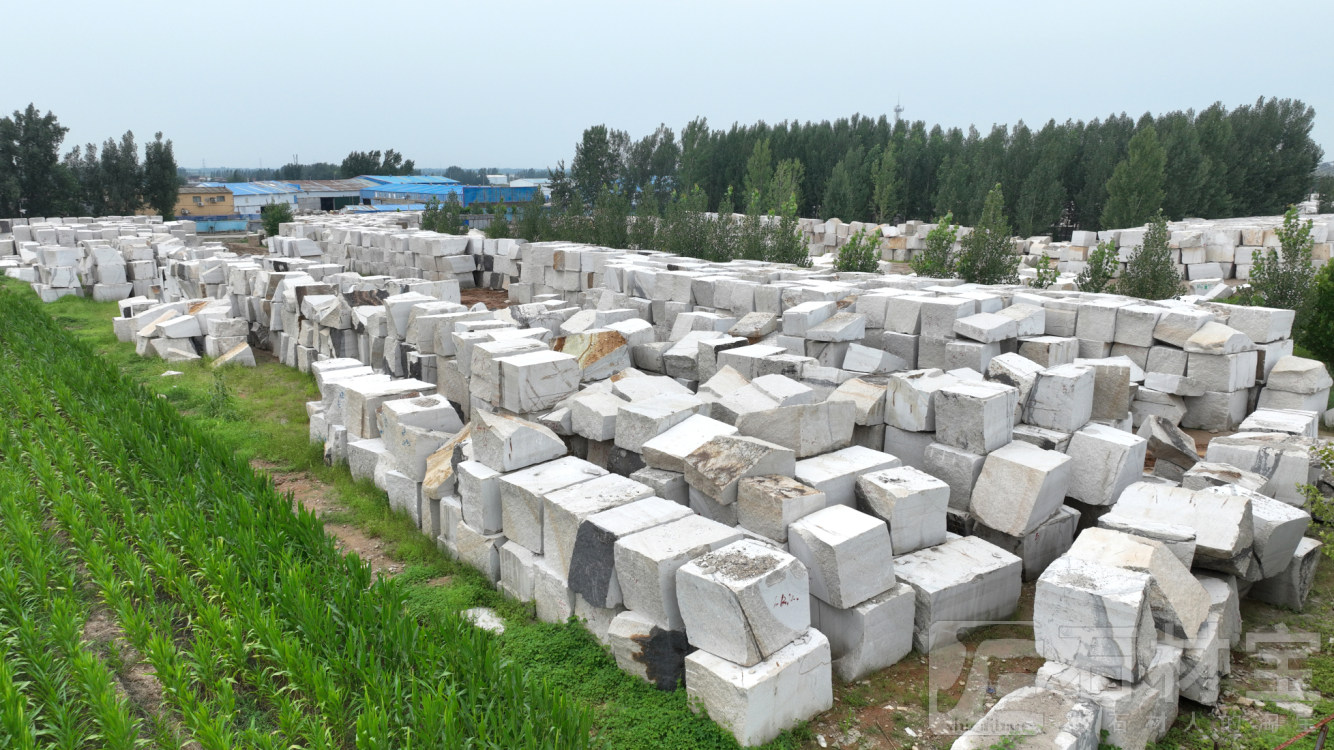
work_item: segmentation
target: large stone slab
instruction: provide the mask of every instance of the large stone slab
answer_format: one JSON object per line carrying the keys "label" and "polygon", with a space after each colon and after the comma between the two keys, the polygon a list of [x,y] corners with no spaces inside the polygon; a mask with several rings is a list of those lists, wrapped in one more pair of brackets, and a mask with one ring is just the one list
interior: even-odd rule
{"label": "large stone slab", "polygon": [[915,593],[914,648],[925,654],[941,646],[957,642],[959,636],[985,624],[1008,619],[1017,607],[1022,581],[1022,560],[977,537],[958,537],[939,545],[897,557],[894,562],[897,579],[913,587]]}
{"label": "large stone slab", "polygon": [[677,598],[690,644],[742,666],[751,666],[770,656],[802,635],[810,626],[809,588],[806,568],[797,558],[765,543],[750,539],[743,539],[688,562],[676,571]]}
{"label": "large stone slab", "polygon": [[580,523],[570,560],[567,578],[568,588],[594,606],[610,608],[620,606],[623,600],[615,566],[615,544],[620,538],[690,516],[692,512],[683,505],[657,497],[649,497],[602,511],[589,516]]}
{"label": "large stone slab", "polygon": [[740,434],[759,437],[794,450],[799,459],[850,446],[856,415],[856,406],[846,401],[825,401],[817,403],[787,406],[740,415],[735,424]]}
{"label": "large stone slab", "polygon": [[1115,507],[1117,515],[1136,517],[1149,521],[1190,526],[1196,533],[1196,565],[1203,560],[1226,562],[1249,550],[1253,540],[1253,524],[1250,498],[1223,495],[1201,496],[1204,491],[1198,492],[1168,485],[1140,482],[1131,485],[1122,494]]}
{"label": "large stone slab", "polygon": [[1165,633],[1176,638],[1194,637],[1209,614],[1211,603],[1208,593],[1166,545],[1156,540],[1104,528],[1087,528],[1081,533],[1067,554],[1087,561],[1149,574],[1151,578],[1149,603],[1156,626]]}
{"label": "large stone slab", "polygon": [[545,499],[546,494],[605,475],[608,471],[586,461],[570,456],[504,475],[499,479],[503,527],[508,538],[535,553],[543,553],[543,538]]}
{"label": "large stone slab", "polygon": [[616,474],[605,474],[544,495],[542,550],[546,563],[563,579],[568,579],[579,531],[585,519],[606,510],[651,497],[654,493],[648,486]]}

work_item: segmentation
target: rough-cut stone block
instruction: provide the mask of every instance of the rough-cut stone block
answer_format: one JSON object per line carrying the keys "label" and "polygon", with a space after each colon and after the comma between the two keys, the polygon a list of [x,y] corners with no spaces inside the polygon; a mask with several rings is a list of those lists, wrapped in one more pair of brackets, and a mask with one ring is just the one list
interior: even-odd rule
{"label": "rough-cut stone block", "polygon": [[1029,533],[1051,516],[1062,503],[1071,481],[1072,459],[1067,455],[1043,450],[1025,442],[1014,442],[995,451],[987,456],[972,496],[970,511],[977,520],[998,531],[1018,537]]}
{"label": "rough-cut stone block", "polygon": [[620,669],[643,679],[661,690],[674,691],[685,676],[685,657],[691,650],[684,631],[662,629],[653,620],[633,611],[622,611],[613,619],[608,628],[609,645]]}
{"label": "rough-cut stone block", "polygon": [[533,568],[540,557],[518,544],[507,540],[500,548],[498,553],[500,573],[499,585],[503,592],[522,602],[531,602],[534,598],[534,581]]}
{"label": "rough-cut stone block", "polygon": [[690,644],[742,666],[752,666],[791,643],[810,627],[810,612],[807,570],[797,558],[765,543],[744,539],[688,562],[676,571],[677,598]]}
{"label": "rough-cut stone block", "polygon": [[950,487],[949,508],[965,512],[969,510],[974,489],[985,462],[985,456],[969,452],[940,443],[931,443],[924,449],[922,470],[945,481]]}
{"label": "rough-cut stone block", "polygon": [[1083,531],[1067,553],[1071,556],[1091,562],[1149,574],[1151,578],[1149,604],[1157,627],[1167,635],[1178,638],[1193,637],[1204,623],[1210,610],[1211,602],[1207,592],[1165,544],[1149,538],[1108,529],[1094,527]]}
{"label": "rough-cut stone block", "polygon": [[867,472],[899,466],[900,460],[889,454],[859,446],[852,446],[843,449],[797,462],[794,468],[795,478],[826,494],[828,505],[838,504],[854,507],[856,502],[855,485],[857,477]]}
{"label": "rough-cut stone block", "polygon": [[902,373],[896,373],[890,376],[887,383],[885,423],[902,430],[920,432],[930,432],[935,430],[934,397],[939,388],[959,382],[957,378],[944,374],[940,369],[924,369]]}
{"label": "rough-cut stone block", "polygon": [[851,442],[856,410],[854,405],[845,401],[824,401],[819,403],[787,406],[740,415],[735,425],[741,434],[761,437],[794,450],[799,458],[816,455],[848,446]]}
{"label": "rough-cut stone block", "polygon": [[1311,515],[1306,511],[1255,493],[1238,489],[1239,494],[1244,493],[1251,498],[1253,525],[1253,550],[1262,577],[1271,578],[1282,573],[1289,563],[1311,521]]}
{"label": "rough-cut stone block", "polygon": [[500,534],[490,535],[483,534],[460,519],[456,522],[454,538],[458,559],[479,570],[493,584],[500,580],[499,550],[506,542],[506,537]]}
{"label": "rough-cut stone block", "polygon": [[885,406],[888,386],[884,379],[867,376],[850,379],[839,385],[829,396],[830,401],[847,401],[853,403],[855,410],[855,423],[860,426],[872,426],[885,424]]}
{"label": "rough-cut stone block", "polygon": [[1093,701],[1101,710],[1101,727],[1107,731],[1106,744],[1126,748],[1141,748],[1161,738],[1171,727],[1177,715],[1178,703],[1178,673],[1182,649],[1160,644],[1145,677],[1137,683],[1124,683],[1081,669],[1056,662],[1049,662],[1038,670],[1035,685]]}
{"label": "rough-cut stone block", "polygon": [[810,598],[812,626],[828,637],[833,658],[833,671],[843,683],[855,681],[896,663],[911,652],[915,601],[914,591],[909,585],[899,583],[889,590],[851,608],[842,609],[834,607],[814,597]]}
{"label": "rough-cut stone block", "polygon": [[1304,609],[1304,605],[1315,580],[1316,569],[1321,556],[1322,543],[1312,538],[1303,538],[1299,543],[1287,567],[1277,575],[1257,582],[1251,587],[1247,597],[1300,612]]}
{"label": "rough-cut stone block", "polygon": [[1137,682],[1146,674],[1155,652],[1156,634],[1150,603],[1151,575],[1086,560],[1067,555],[1053,562],[1038,580],[1034,598],[1034,636],[1038,653],[1045,658],[1121,681]]}
{"label": "rough-cut stone block", "polygon": [[1297,487],[1312,481],[1311,439],[1273,432],[1241,432],[1228,436],[1220,436],[1211,440],[1206,451],[1206,461],[1224,463],[1265,476],[1269,480],[1259,491],[1294,505],[1301,505],[1305,500]]}
{"label": "rough-cut stone block", "polygon": [[1049,565],[1067,551],[1073,542],[1081,516],[1079,512],[1068,506],[1063,505],[1032,532],[1016,537],[990,528],[978,521],[973,524],[970,533],[1020,558],[1023,562],[1023,581],[1035,581]]}
{"label": "rough-cut stone block", "polygon": [[566,455],[565,443],[549,428],[515,417],[478,411],[473,416],[471,434],[474,459],[497,471],[510,472]]}
{"label": "rough-cut stone block", "polygon": [[1250,338],[1240,331],[1218,322],[1207,322],[1181,344],[1181,348],[1190,353],[1200,353],[1216,355],[1232,354],[1252,350],[1254,345]]}
{"label": "rough-cut stone block", "polygon": [[1022,560],[977,537],[958,537],[939,545],[896,557],[895,572],[899,580],[911,586],[915,591],[914,647],[924,655],[936,648],[956,642],[961,635],[980,626],[1009,618],[1017,606],[1022,580]]}
{"label": "rough-cut stone block", "polygon": [[496,359],[499,368],[500,380],[497,388],[500,408],[517,413],[529,413],[552,408],[559,402],[574,394],[579,388],[580,372],[577,360],[569,355],[547,350],[530,352]]}
{"label": "rough-cut stone block", "polygon": [[607,392],[586,390],[569,401],[569,407],[572,432],[589,440],[600,441],[614,440],[616,419],[620,409],[626,402],[612,394]]}
{"label": "rough-cut stone block", "polygon": [[644,443],[641,451],[648,467],[678,472],[685,472],[685,457],[715,437],[735,435],[737,431],[735,427],[699,414],[692,414],[680,423]]}
{"label": "rough-cut stone block", "polygon": [[458,464],[456,470],[464,520],[484,534],[500,533],[503,529],[503,520],[500,493],[500,473],[477,461],[465,461]]}
{"label": "rough-cut stone block", "polygon": [[1097,519],[1097,527],[1154,540],[1161,543],[1188,569],[1193,566],[1196,541],[1195,529],[1189,525],[1150,521],[1138,516],[1120,515],[1113,510]]}
{"label": "rough-cut stone block", "polygon": [[1039,375],[1031,391],[1024,418],[1025,422],[1048,429],[1072,433],[1083,427],[1092,416],[1096,377],[1093,367],[1072,364],[1049,368]]}
{"label": "rough-cut stone block", "polygon": [[954,320],[953,333],[980,343],[994,343],[1014,338],[1018,335],[1017,323],[1012,318],[1000,314],[983,312]]}
{"label": "rough-cut stone block", "polygon": [[1073,434],[1066,452],[1071,459],[1070,478],[1067,495],[1090,505],[1110,505],[1116,501],[1124,489],[1142,477],[1148,443],[1145,439],[1118,429],[1095,423],[1088,425]]}
{"label": "rough-cut stone block", "polygon": [[780,475],[746,477],[740,480],[737,492],[737,508],[738,522],[748,530],[762,535],[779,543],[786,543],[788,536],[788,527],[792,523],[827,506],[825,493],[789,477]]}
{"label": "rough-cut stone block", "polygon": [[1078,342],[1076,338],[1044,335],[1022,339],[1017,352],[1022,356],[1043,366],[1049,368],[1072,363],[1078,355]]}
{"label": "rough-cut stone block", "polygon": [[1218,495],[1201,497],[1201,493],[1168,485],[1140,482],[1131,485],[1122,494],[1115,507],[1116,514],[1161,523],[1188,525],[1196,531],[1196,564],[1209,560],[1225,562],[1231,560],[1250,548],[1253,540],[1253,524],[1250,498]]}
{"label": "rough-cut stone block", "polygon": [[653,491],[648,486],[616,474],[605,474],[544,495],[542,552],[549,567],[564,579],[568,578],[578,533],[583,521],[592,515],[651,496]]}
{"label": "rough-cut stone block", "polygon": [[667,394],[643,401],[623,404],[618,411],[616,422],[615,446],[628,451],[641,452],[644,443],[682,422],[691,415],[703,413],[706,407],[703,401],[694,396],[682,394]]}
{"label": "rough-cut stone block", "polygon": [[1268,374],[1266,384],[1269,389],[1307,395],[1328,391],[1334,384],[1323,363],[1316,360],[1292,356],[1279,358]]}
{"label": "rough-cut stone block", "polygon": [[937,418],[936,433],[938,441],[973,453],[986,454],[1008,444],[1012,438],[1013,416],[1018,400],[1018,389],[1003,384],[985,382],[961,382],[937,389],[934,400]]}
{"label": "rough-cut stone block", "polygon": [[1239,430],[1243,432],[1275,432],[1311,438],[1318,438],[1319,424],[1319,413],[1315,411],[1304,411],[1280,409],[1258,408],[1241,423]]}
{"label": "rough-cut stone block", "polygon": [[544,495],[607,474],[607,470],[586,461],[570,456],[504,475],[499,479],[503,527],[508,538],[536,553],[543,553]]}
{"label": "rough-cut stone block", "polygon": [[625,606],[643,614],[664,630],[683,630],[684,626],[677,599],[676,571],[691,559],[723,547],[742,538],[742,534],[735,529],[696,515],[692,515],[628,535],[617,540],[614,549],[615,570]]}
{"label": "rough-cut stone block", "polygon": [[949,504],[950,488],[944,481],[912,467],[899,467],[863,473],[856,481],[856,492],[859,509],[885,521],[889,527],[894,554],[904,554],[945,542],[946,536],[946,512]]}
{"label": "rough-cut stone block", "polygon": [[1254,386],[1257,368],[1258,354],[1254,350],[1227,354],[1216,354],[1187,352],[1188,361],[1186,373],[1193,382],[1206,391],[1234,391]]}
{"label": "rough-cut stone block", "polygon": [[1029,395],[1038,375],[1044,370],[1043,366],[1016,353],[1007,353],[991,358],[985,373],[987,380],[998,382],[1015,388],[1019,391],[1015,411],[1014,421],[1017,425],[1022,417],[1023,407],[1027,403]]}
{"label": "rough-cut stone block", "polygon": [[743,477],[775,474],[792,475],[795,470],[795,455],[792,450],[766,441],[739,435],[715,437],[685,457],[685,479],[690,486],[721,505],[735,504],[738,484]]}
{"label": "rough-cut stone block", "polygon": [[731,732],[740,745],[746,746],[764,744],[792,725],[829,709],[833,704],[831,658],[828,640],[817,630],[808,630],[803,636],[768,659],[749,667],[743,667],[702,650],[695,651],[685,658],[685,678],[688,697],[702,707],[712,719]]}
{"label": "rough-cut stone block", "polygon": [[691,511],[683,505],[656,497],[649,497],[602,511],[585,518],[579,526],[568,568],[567,583],[572,591],[594,606],[609,608],[621,606],[622,597],[615,567],[615,543],[620,538],[689,516]]}
{"label": "rough-cut stone block", "polygon": [[894,583],[893,553],[887,527],[883,521],[847,507],[835,505],[807,516],[789,525],[789,551],[804,563],[810,574],[810,594],[837,608],[853,607],[889,589]]}

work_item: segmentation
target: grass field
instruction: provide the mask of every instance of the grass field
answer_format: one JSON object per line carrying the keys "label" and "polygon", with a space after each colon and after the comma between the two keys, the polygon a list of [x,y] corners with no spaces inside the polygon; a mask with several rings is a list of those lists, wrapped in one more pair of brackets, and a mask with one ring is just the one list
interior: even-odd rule
{"label": "grass field", "polygon": [[[521,667],[530,679],[545,683],[590,719],[592,745],[611,748],[735,748],[730,735],[688,709],[683,690],[664,694],[621,672],[599,644],[578,624],[553,625],[536,622],[530,606],[502,598],[476,571],[448,559],[405,518],[390,512],[383,493],[368,482],[353,482],[344,467],[325,467],[320,449],[308,443],[304,402],[319,397],[311,378],[265,357],[256,369],[230,368],[217,374],[202,363],[172,364],[137,357],[132,346],[116,342],[109,326],[116,306],[67,297],[43,309],[104,362],[152,395],[147,401],[165,402],[184,416],[178,421],[231,457],[240,473],[254,459],[277,472],[294,472],[317,481],[340,511],[323,516],[325,523],[346,523],[376,540],[401,569],[393,579],[406,611],[421,628],[450,618],[462,608],[492,606],[506,619],[504,635],[483,637],[506,663]],[[861,737],[848,747],[941,747],[949,742],[906,733],[922,712],[925,692],[924,661],[915,655],[868,681],[836,688],[836,709],[770,744],[771,748],[817,748],[817,734],[834,740]],[[1310,723],[1270,702],[1248,707],[1232,700],[1218,712],[1183,703],[1182,716],[1159,748],[1272,748]],[[1310,671],[1306,687],[1334,697],[1334,566],[1324,564],[1309,608],[1301,615],[1250,602],[1242,603],[1248,633],[1284,627],[1319,634],[1321,649],[1298,665]],[[1235,675],[1224,687],[1233,693],[1264,689],[1264,663],[1243,651],[1234,652]],[[108,669],[132,675],[134,665],[103,657]],[[1334,701],[1324,699],[1314,703],[1317,718],[1334,711]],[[0,672],[0,703],[7,697],[6,677]],[[1314,748],[1313,738],[1294,744],[1294,748]],[[913,709],[888,712],[886,704]],[[24,286],[14,285],[15,294],[29,294]],[[161,377],[169,369],[180,371],[180,375]],[[179,728],[179,718],[166,723]]]}

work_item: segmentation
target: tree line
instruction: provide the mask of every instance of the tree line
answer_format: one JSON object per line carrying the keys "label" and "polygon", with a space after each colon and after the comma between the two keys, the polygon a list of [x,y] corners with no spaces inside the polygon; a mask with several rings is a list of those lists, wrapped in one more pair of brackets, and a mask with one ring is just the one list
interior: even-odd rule
{"label": "tree line", "polygon": [[[1190,110],[1133,118],[1123,113],[1089,121],[1050,121],[1036,130],[1023,123],[994,126],[985,136],[978,130],[855,115],[833,121],[735,124],[726,130],[711,128],[705,118],[695,118],[677,135],[665,125],[638,140],[602,124],[586,129],[577,147],[567,175],[584,204],[590,204],[604,186],[637,198],[643,192],[659,198],[698,185],[713,211],[731,194],[772,211],[776,195],[796,194],[800,215],[883,222],[952,215],[965,226],[980,220],[991,187],[1002,184],[1006,211],[1019,235],[1030,235],[1143,224],[1161,208],[1168,219],[1278,214],[1307,195],[1323,151],[1310,137],[1315,110],[1297,99],[1263,98],[1228,110],[1221,102],[1198,112]],[[565,172],[562,162],[552,175]]]}
{"label": "tree line", "polygon": [[0,119],[0,216],[13,216],[132,215],[147,206],[168,219],[173,217],[180,182],[171,139],[163,140],[161,131],[144,147],[142,163],[133,133],[128,131],[118,139],[109,138],[99,147],[94,143],[74,147],[60,157],[60,147],[68,130],[51,111],[42,113],[31,103],[26,109]]}

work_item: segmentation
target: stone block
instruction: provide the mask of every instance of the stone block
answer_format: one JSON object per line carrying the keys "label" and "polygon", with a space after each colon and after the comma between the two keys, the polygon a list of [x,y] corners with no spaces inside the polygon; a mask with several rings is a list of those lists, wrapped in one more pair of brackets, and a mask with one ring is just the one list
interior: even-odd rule
{"label": "stone block", "polygon": [[1316,360],[1292,356],[1286,356],[1278,359],[1268,374],[1266,384],[1269,389],[1307,395],[1328,391],[1334,384],[1323,363]]}
{"label": "stone block", "polygon": [[906,465],[918,468],[925,469],[925,449],[934,442],[934,433],[926,432],[913,432],[905,431],[889,425],[883,425],[883,451],[898,458]]}
{"label": "stone block", "polygon": [[896,663],[912,651],[912,641],[915,595],[910,586],[899,582],[887,591],[851,608],[836,608],[814,597],[810,599],[812,625],[829,639],[833,660],[833,672],[842,682],[854,682]]}
{"label": "stone block", "polygon": [[639,677],[663,691],[674,691],[685,677],[685,657],[691,650],[684,631],[663,629],[642,614],[630,610],[619,612],[608,627],[609,647],[621,670]]}
{"label": "stone block", "polygon": [[942,296],[922,300],[920,307],[920,315],[921,321],[920,332],[922,336],[937,339],[954,338],[954,325],[956,320],[972,315],[977,311],[977,304],[975,300],[957,297]]}
{"label": "stone block", "polygon": [[[865,336],[866,316],[846,311],[840,311],[821,322],[808,328],[803,336],[809,341],[830,342],[849,342],[861,340]],[[784,314],[785,321],[791,310]]]}
{"label": "stone block", "polygon": [[1097,527],[1154,540],[1162,544],[1188,569],[1193,566],[1196,541],[1196,535],[1193,527],[1183,524],[1150,521],[1138,516],[1120,515],[1114,510],[1098,518],[1096,522]]}
{"label": "stone block", "polygon": [[855,484],[858,477],[868,472],[897,467],[901,462],[894,456],[860,446],[850,446],[840,450],[799,461],[795,464],[794,474],[797,479],[826,495],[828,505],[838,504],[852,507],[856,505]]}
{"label": "stone block", "polygon": [[690,516],[692,512],[683,505],[656,497],[649,497],[602,511],[586,517],[579,526],[568,568],[567,582],[570,590],[594,606],[612,608],[622,605],[622,596],[615,565],[615,544],[621,538]]}
{"label": "stone block", "polygon": [[1178,348],[1183,348],[1187,340],[1206,324],[1215,320],[1215,316],[1205,310],[1193,307],[1180,307],[1164,310],[1154,330],[1154,339]]}
{"label": "stone block", "polygon": [[677,599],[676,571],[689,560],[728,545],[742,538],[740,531],[696,515],[692,515],[618,538],[614,547],[615,570],[625,606],[648,617],[665,630],[682,630],[684,625]]}
{"label": "stone block", "polygon": [[1290,563],[1312,519],[1307,511],[1267,497],[1240,489],[1238,493],[1247,493],[1251,500],[1253,524],[1253,550],[1262,578],[1272,578],[1282,573]]}
{"label": "stone block", "polygon": [[1015,320],[1005,315],[983,312],[956,319],[953,326],[953,334],[981,343],[994,343],[1015,338],[1018,334],[1017,324]]}
{"label": "stone block", "polygon": [[852,378],[839,385],[828,398],[832,401],[847,401],[853,403],[855,410],[855,423],[860,426],[884,425],[885,421],[885,408],[888,385],[882,378]]}
{"label": "stone block", "polygon": [[1125,418],[1131,407],[1132,396],[1133,364],[1125,358],[1113,358],[1090,360],[1077,360],[1078,365],[1092,367],[1094,372],[1094,386],[1091,419],[1119,421]]}
{"label": "stone block", "polygon": [[477,569],[493,584],[500,581],[499,550],[506,542],[506,537],[501,534],[484,534],[470,526],[460,518],[456,523],[453,539],[459,560]]}
{"label": "stone block", "polygon": [[851,444],[856,409],[854,405],[845,401],[823,401],[818,403],[787,406],[740,415],[735,426],[742,435],[762,436],[767,440],[794,450],[798,458],[816,455],[845,447]]}
{"label": "stone block", "polygon": [[1105,528],[1095,527],[1083,530],[1067,554],[1078,559],[1144,573],[1150,576],[1149,604],[1157,628],[1169,636],[1176,638],[1194,637],[1207,618],[1211,605],[1210,597],[1203,587],[1167,545],[1157,540]]}
{"label": "stone block", "polygon": [[1267,343],[1289,338],[1295,317],[1294,310],[1238,305],[1228,308],[1228,325],[1244,334],[1252,341],[1258,344]]}
{"label": "stone block", "polygon": [[742,666],[752,666],[793,642],[810,627],[810,610],[807,572],[804,565],[794,557],[768,544],[750,539],[743,539],[687,562],[676,571],[677,598],[690,644]]}
{"label": "stone block", "polygon": [[979,522],[975,522],[970,530],[972,534],[1021,559],[1023,564],[1023,581],[1035,581],[1051,563],[1067,551],[1074,540],[1081,514],[1072,508],[1063,505],[1033,531],[1017,537],[992,529]]}
{"label": "stone block", "polygon": [[1253,524],[1250,500],[1244,497],[1216,495],[1202,497],[1200,492],[1167,485],[1138,482],[1126,488],[1115,506],[1116,514],[1161,523],[1188,525],[1196,531],[1196,565],[1208,560],[1223,562],[1231,560],[1249,549],[1253,539]]}
{"label": "stone block", "polygon": [[1299,543],[1287,567],[1275,576],[1265,578],[1251,586],[1247,597],[1299,612],[1303,611],[1305,602],[1314,583],[1318,563],[1322,555],[1322,542],[1309,538],[1302,538]]}
{"label": "stone block", "polygon": [[810,328],[822,323],[835,315],[838,309],[836,303],[823,301],[812,301],[799,304],[784,311],[781,319],[783,334],[790,336],[805,337]]}
{"label": "stone block", "polygon": [[644,443],[641,451],[648,467],[678,472],[685,472],[685,457],[715,437],[735,435],[738,431],[735,427],[699,414],[692,414],[683,421]]}
{"label": "stone block", "polygon": [[795,470],[795,455],[792,450],[766,441],[739,435],[715,437],[685,457],[685,478],[688,485],[719,504],[730,505],[736,502],[738,484],[743,477],[775,474],[792,475]]}
{"label": "stone block", "polygon": [[1005,694],[976,725],[958,737],[952,745],[950,750],[986,750],[1017,736],[1022,738],[1022,747],[1077,748],[1081,750],[1096,750],[1100,744],[1101,708],[1091,700],[1073,696],[1066,692],[1027,685]]}
{"label": "stone block", "polygon": [[1116,329],[1113,342],[1145,347],[1153,346],[1154,340],[1154,332],[1164,308],[1150,305],[1132,304],[1116,309]]}
{"label": "stone block", "polygon": [[1241,469],[1227,463],[1218,463],[1200,460],[1183,474],[1180,480],[1182,488],[1192,490],[1202,490],[1211,487],[1227,485],[1236,485],[1252,491],[1259,492],[1268,484],[1268,478],[1257,473]]}
{"label": "stone block", "polygon": [[1025,424],[1019,424],[1014,427],[1014,440],[1026,442],[1045,450],[1052,450],[1065,453],[1071,437],[1070,433],[1065,433]]}
{"label": "stone block", "polygon": [[1140,425],[1137,434],[1146,440],[1146,456],[1155,459],[1153,474],[1174,481],[1180,481],[1185,472],[1199,461],[1198,448],[1194,439],[1165,418],[1151,414]]}
{"label": "stone block", "polygon": [[950,486],[940,479],[912,467],[900,467],[866,472],[856,479],[857,506],[860,510],[888,523],[894,554],[905,554],[946,541],[946,512],[949,504]]}
{"label": "stone block", "polygon": [[535,598],[533,569],[540,557],[515,542],[506,540],[499,550],[498,557],[500,571],[499,586],[504,593],[522,602],[531,602]]}
{"label": "stone block", "polygon": [[563,456],[566,452],[565,444],[553,431],[541,425],[511,416],[478,411],[473,416],[471,434],[474,459],[497,471],[510,472]]}
{"label": "stone block", "polygon": [[1151,575],[1090,561],[1067,555],[1054,561],[1038,580],[1034,598],[1034,638],[1038,653],[1045,658],[1124,682],[1137,682],[1144,677],[1155,654],[1156,635],[1150,602]]}
{"label": "stone block", "polygon": [[1187,375],[1206,391],[1234,391],[1250,387],[1255,384],[1258,356],[1255,350],[1228,354],[1212,354],[1188,352]]}
{"label": "stone block", "polygon": [[1125,488],[1142,477],[1148,443],[1145,439],[1118,429],[1095,423],[1088,425],[1073,434],[1066,452],[1071,460],[1067,495],[1090,505],[1110,505],[1116,502]]}
{"label": "stone block", "polygon": [[960,511],[966,511],[970,509],[972,495],[985,461],[985,456],[973,453],[940,443],[931,443],[924,449],[922,470],[945,481],[950,487],[949,508]]}
{"label": "stone block", "polygon": [[626,402],[611,393],[600,391],[585,390],[569,401],[569,408],[572,432],[589,440],[600,441],[614,440],[616,419],[620,409]]}
{"label": "stone block", "polygon": [[1294,505],[1301,505],[1305,499],[1297,487],[1312,481],[1311,439],[1274,432],[1240,432],[1229,436],[1220,436],[1210,440],[1206,453],[1206,461],[1226,464],[1267,477],[1268,483],[1258,491]]}
{"label": "stone block", "polygon": [[936,390],[934,401],[937,417],[936,431],[937,441],[974,453],[985,454],[1004,446],[1012,440],[1013,415],[1018,401],[1018,389],[1003,384],[985,382],[959,382]]}
{"label": "stone block", "polygon": [[1233,354],[1253,350],[1254,345],[1250,338],[1240,331],[1218,322],[1206,322],[1180,346],[1189,353],[1199,353],[1215,355]]}
{"label": "stone block", "polygon": [[894,583],[893,553],[887,526],[884,521],[844,506],[835,505],[802,518],[789,526],[788,546],[791,553],[804,563],[810,574],[810,594],[838,608],[852,607],[891,588]]}
{"label": "stone block", "polygon": [[914,648],[924,654],[942,646],[957,642],[960,636],[978,627],[1009,618],[1017,606],[1021,587],[1022,560],[977,537],[958,537],[939,545],[897,557],[894,562],[897,579],[911,586],[915,591]]}
{"label": "stone block", "polygon": [[[568,578],[578,533],[584,520],[593,515],[652,496],[652,488],[617,474],[604,474],[559,490],[547,493],[544,497],[542,540],[542,552],[547,565],[564,580]],[[593,600],[597,607],[606,605]]]}
{"label": "stone block", "polygon": [[699,704],[711,718],[733,734],[739,744],[744,746],[764,744],[792,725],[829,709],[833,706],[831,656],[828,640],[818,630],[808,630],[804,635],[766,660],[746,668],[699,649],[685,658],[685,680],[689,699]]}
{"label": "stone block", "polygon": [[776,475],[745,477],[739,481],[737,493],[737,508],[738,522],[748,530],[764,536],[781,544],[787,542],[789,524],[826,507],[827,501],[824,493],[787,476]]}
{"label": "stone block", "polygon": [[1040,449],[1028,443],[1014,442],[987,455],[973,493],[969,510],[977,520],[998,531],[1018,537],[1030,533],[1051,516],[1061,505],[1071,481],[1072,459],[1066,455]]}
{"label": "stone block", "polygon": [[1181,649],[1164,645],[1159,645],[1145,678],[1137,683],[1120,682],[1076,667],[1050,661],[1038,670],[1035,683],[1039,686],[1091,700],[1101,709],[1101,725],[1108,733],[1105,741],[1108,745],[1125,748],[1141,748],[1161,738],[1171,727],[1177,715],[1178,701],[1178,671],[1181,660]]}
{"label": "stone block", "polygon": [[544,555],[535,559],[533,568],[534,600],[537,618],[543,622],[558,624],[564,623],[574,614],[575,596],[568,588],[562,575],[551,568],[549,561]]}
{"label": "stone block", "polygon": [[1243,432],[1274,432],[1310,438],[1317,438],[1319,434],[1319,413],[1315,411],[1306,411],[1260,408],[1250,414],[1241,424],[1239,429]]}
{"label": "stone block", "polygon": [[1044,335],[1021,339],[1019,344],[1018,354],[1045,367],[1053,367],[1072,363],[1078,355],[1078,340],[1072,337],[1066,337]]}
{"label": "stone block", "polygon": [[1072,433],[1083,427],[1092,417],[1096,375],[1092,367],[1071,364],[1049,368],[1039,375],[1030,395],[1024,418],[1024,422],[1048,429]]}
{"label": "stone block", "polygon": [[992,358],[989,362],[985,374],[988,380],[1004,384],[1016,388],[1018,392],[1014,418],[1015,425],[1020,422],[1024,405],[1027,403],[1029,395],[1038,375],[1044,370],[1043,366],[1016,353],[1006,353]]}
{"label": "stone block", "polygon": [[1046,324],[1046,311],[1044,307],[1035,305],[1016,302],[994,314],[1010,318],[1016,322],[1016,337],[1034,337],[1044,335]]}
{"label": "stone block", "polygon": [[1329,402],[1329,391],[1325,390],[1314,394],[1299,394],[1266,387],[1261,390],[1257,404],[1260,408],[1298,410],[1303,411],[1321,411]]}
{"label": "stone block", "polygon": [[885,423],[902,430],[918,432],[933,432],[935,428],[935,417],[934,398],[940,388],[957,383],[958,379],[937,369],[925,369],[889,375],[887,383]]}
{"label": "stone block", "polygon": [[1217,392],[1208,390],[1201,396],[1183,398],[1187,410],[1179,419],[1180,426],[1184,428],[1220,431],[1236,429],[1244,419],[1248,410],[1249,394],[1247,390],[1243,390]]}
{"label": "stone block", "polygon": [[504,475],[499,479],[503,527],[508,538],[536,553],[543,553],[543,540],[545,496],[549,493],[605,475],[608,471],[584,460],[570,456]]}
{"label": "stone block", "polygon": [[621,405],[616,418],[616,432],[614,440],[616,446],[629,451],[641,452],[644,443],[682,422],[691,415],[703,413],[706,407],[703,401],[694,396],[679,394],[668,394],[642,401]]}

